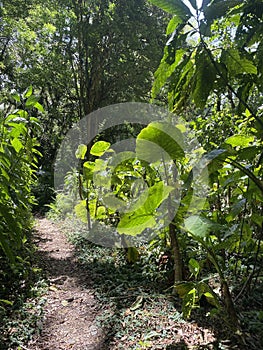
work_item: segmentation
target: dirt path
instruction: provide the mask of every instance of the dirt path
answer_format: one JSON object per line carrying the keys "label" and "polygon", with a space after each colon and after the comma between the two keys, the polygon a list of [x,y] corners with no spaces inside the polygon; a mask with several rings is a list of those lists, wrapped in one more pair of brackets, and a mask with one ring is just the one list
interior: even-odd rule
{"label": "dirt path", "polygon": [[[45,218],[38,219],[34,236],[35,243],[38,247],[38,259],[43,270],[46,274],[49,285],[46,295],[47,302],[44,307],[44,318],[41,335],[36,337],[20,349],[27,350],[93,350],[126,349],[137,348],[138,343],[141,348],[158,349],[220,349],[222,344],[224,349],[242,349],[238,346],[229,347],[224,345],[225,341],[229,344],[229,335],[228,330],[224,335],[224,326],[211,324],[209,319],[203,317],[194,321],[185,322],[175,315],[180,315],[173,306],[171,310],[171,302],[160,294],[160,301],[158,297],[158,292],[151,280],[143,284],[141,279],[135,280],[136,284],[131,284],[131,271],[129,267],[120,271],[114,266],[113,270],[103,268],[105,260],[102,264],[102,270],[96,269],[92,271],[92,262],[81,266],[74,255],[74,248],[55,224]],[[101,285],[106,283],[106,288],[105,292],[111,301],[111,305],[99,305],[93,294],[97,285]],[[136,309],[132,309],[137,296],[144,293],[144,303]],[[96,324],[95,320],[97,316],[101,316],[106,312],[107,317],[103,318],[104,333]],[[112,268],[110,260],[106,260],[108,264]],[[135,294],[139,288],[141,294]],[[152,294],[156,297],[153,303]],[[123,278],[120,279],[120,272]],[[123,287],[124,282],[127,286]]]}
{"label": "dirt path", "polygon": [[44,308],[44,316],[43,329],[40,336],[36,338],[27,345],[27,349],[34,350],[56,350],[60,349],[83,350],[90,350],[103,349],[103,336],[101,331],[97,328],[94,320],[98,311],[98,306],[92,293],[88,272],[83,270],[77,263],[74,257],[74,248],[68,243],[64,234],[51,222],[44,218],[37,220],[35,239],[36,244],[39,249],[39,255],[42,267],[47,275],[49,283],[49,288],[46,296],[47,302]]}

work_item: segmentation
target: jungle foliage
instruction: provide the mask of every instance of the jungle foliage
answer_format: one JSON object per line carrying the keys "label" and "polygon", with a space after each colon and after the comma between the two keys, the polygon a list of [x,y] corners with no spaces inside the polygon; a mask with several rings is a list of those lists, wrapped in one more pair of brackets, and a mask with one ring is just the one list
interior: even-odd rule
{"label": "jungle foliage", "polygon": [[1,157],[1,199],[0,203],[1,215],[1,236],[0,243],[1,249],[11,264],[15,264],[17,254],[27,240],[26,231],[31,228],[32,218],[30,211],[34,202],[34,198],[32,194],[32,186],[36,178],[35,174],[37,167],[37,156],[42,156],[37,149],[38,143],[34,135],[40,130],[40,125],[38,119],[30,115],[30,111],[35,108],[43,112],[43,107],[39,104],[38,100],[32,93],[32,86],[21,95],[15,93],[10,97],[21,104],[21,108],[7,112],[8,106],[2,105],[5,109],[1,111],[1,141],[0,145]]}
{"label": "jungle foliage", "polygon": [[32,187],[36,180],[37,160],[41,155],[37,149],[38,144],[35,135],[39,133],[41,127],[37,118],[32,116],[33,109],[43,113],[43,108],[36,97],[32,94],[33,90],[31,86],[22,94],[14,93],[9,96],[12,100],[19,104],[20,108],[15,109],[7,103],[1,104],[0,117],[0,260],[1,264],[0,271],[0,313],[1,317],[6,314],[5,307],[9,308],[18,301],[18,293],[22,299],[23,291],[27,289],[31,283],[34,274],[31,266],[32,248],[30,241],[33,219],[31,211],[32,207],[35,203],[35,199],[32,192]]}
{"label": "jungle foliage", "polygon": [[38,136],[41,151],[45,156],[39,160],[41,168],[39,185],[35,188],[40,204],[39,209],[52,199],[52,177],[55,155],[62,139],[74,122],[97,109],[115,103],[129,101],[149,101],[153,75],[160,61],[165,40],[164,28],[169,18],[162,10],[154,8],[151,4],[143,0],[121,1],[102,0],[98,1],[54,0],[34,0],[24,3],[4,0],[0,6],[1,30],[0,57],[0,72],[1,76],[0,89],[1,98],[5,98],[12,89],[22,92],[29,86],[33,86],[46,112],[38,117],[43,129]]}
{"label": "jungle foliage", "polygon": [[[31,190],[40,149],[50,166],[62,137],[74,122],[95,109],[113,103],[127,101],[149,101],[151,88],[152,103],[166,105],[171,112],[182,117],[189,128],[176,122],[177,118],[148,125],[137,131],[135,152],[123,154],[116,167],[114,160],[115,154],[111,147],[116,135],[106,139],[102,133],[92,146],[80,145],[75,154],[83,167],[68,174],[65,180],[66,195],[60,194],[51,206],[58,215],[71,209],[92,228],[95,221],[113,228],[125,250],[128,263],[133,265],[143,256],[140,249],[132,246],[133,239],[148,234],[149,228],[155,232],[146,248],[169,261],[171,290],[182,298],[182,311],[185,318],[189,318],[204,300],[211,306],[210,316],[222,317],[226,325],[239,335],[243,346],[245,342],[241,331],[250,312],[256,317],[257,331],[262,325],[261,301],[254,300],[254,291],[262,292],[263,185],[262,176],[263,147],[262,83],[263,65],[263,5],[261,0],[206,0],[200,1],[150,0],[151,5],[141,1],[50,1],[30,1],[24,12],[14,0],[1,7],[3,41],[1,45],[1,93],[4,103],[1,113],[0,133],[1,177],[0,208],[1,212],[0,233],[1,260],[7,262],[8,268],[15,269],[25,263],[20,253],[26,241],[31,222],[30,208],[34,202]],[[191,131],[195,132],[199,141],[193,159],[181,140],[191,140]],[[195,191],[197,170],[201,179],[207,175],[201,170],[208,169],[206,195]],[[10,96],[9,91],[18,86],[23,90],[32,83],[37,87],[40,98],[36,100],[30,87],[23,93]],[[250,299],[253,311],[244,311],[245,301]],[[162,153],[149,151],[148,142],[154,144]],[[164,45],[164,27],[167,23],[167,41]],[[119,212],[122,206],[127,206],[126,212]],[[82,197],[75,206],[79,191]],[[35,138],[35,134],[39,135],[40,147]],[[164,46],[163,58],[159,49]],[[178,199],[178,187],[182,195]],[[148,195],[140,197],[143,192]]]}
{"label": "jungle foliage", "polygon": [[[233,327],[240,328],[235,303],[239,298],[250,294],[255,287],[262,284],[262,198],[263,194],[262,175],[262,40],[262,3],[258,1],[205,1],[201,4],[191,1],[188,6],[181,1],[150,1],[173,15],[167,27],[168,39],[160,65],[156,72],[152,92],[153,100],[166,93],[170,109],[175,113],[180,113],[190,120],[191,127],[198,130],[200,142],[204,141],[202,161],[208,164],[210,189],[205,204],[200,197],[195,199],[197,205],[189,208],[194,195],[194,168],[188,156],[175,140],[180,139],[180,126],[151,123],[136,137],[136,152],[115,166],[109,142],[98,141],[91,149],[89,154],[99,158],[94,161],[86,161],[83,165],[83,183],[85,187],[86,199],[75,207],[77,212],[82,218],[87,206],[89,216],[114,225],[120,235],[137,236],[153,227],[162,232],[157,240],[164,236],[168,237],[167,244],[174,262],[174,288],[183,299],[184,316],[190,316],[191,310],[197,307],[203,295],[217,310],[223,306]],[[129,207],[130,199],[141,185],[138,181],[142,177],[146,180],[148,197]],[[183,194],[176,214],[166,228],[162,226],[174,206],[178,205],[176,193],[180,182],[183,186]],[[146,141],[151,141],[169,154],[172,161],[168,162],[162,155],[150,151]],[[216,274],[221,286],[216,294],[211,286],[212,274]],[[176,162],[178,174],[175,181],[171,186],[172,162]],[[85,160],[86,147],[82,144],[77,153],[78,158]],[[120,215],[118,209],[125,201],[129,212]],[[160,220],[156,218],[161,207],[165,213]],[[214,127],[212,134],[216,135],[211,140],[206,132]],[[102,195],[110,188],[114,194]],[[206,271],[205,265],[208,260],[211,267]],[[173,139],[169,137],[173,131],[177,135]],[[188,279],[184,274],[185,266],[188,271]],[[150,158],[155,153],[156,159]]]}
{"label": "jungle foliage", "polygon": [[[217,246],[216,240],[222,250],[220,254],[223,258],[223,264],[230,258],[236,260],[233,266],[235,275],[238,271],[244,280],[242,292],[249,290],[249,284],[261,274],[262,254],[261,250],[262,230],[262,134],[263,127],[262,118],[262,22],[263,7],[261,1],[205,1],[201,3],[191,0],[188,6],[179,1],[156,1],[152,2],[172,14],[173,17],[167,27],[168,40],[161,63],[156,73],[152,93],[154,99],[162,88],[167,91],[169,107],[174,111],[181,111],[191,104],[200,109],[207,108],[204,114],[193,119],[192,126],[196,129],[204,128],[199,138],[208,151],[216,147],[218,153],[223,152],[210,163],[211,194],[209,197],[210,211],[203,216],[228,228],[231,233],[225,235],[222,227],[212,239],[213,245]],[[199,240],[207,224],[201,223],[198,227],[191,229],[190,233]],[[217,136],[217,140],[206,135],[207,129]],[[203,248],[211,255],[211,248],[203,244]],[[242,266],[246,266],[246,279],[243,274]],[[223,271],[232,267],[223,265]]]}

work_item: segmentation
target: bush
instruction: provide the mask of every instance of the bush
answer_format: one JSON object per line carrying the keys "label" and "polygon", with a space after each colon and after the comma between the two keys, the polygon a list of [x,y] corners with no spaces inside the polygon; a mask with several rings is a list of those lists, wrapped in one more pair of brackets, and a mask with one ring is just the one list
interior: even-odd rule
{"label": "bush", "polygon": [[32,226],[32,219],[31,208],[35,200],[32,194],[31,189],[35,179],[35,174],[37,162],[37,158],[40,154],[36,148],[38,144],[34,136],[40,126],[37,118],[31,116],[30,112],[34,107],[43,112],[43,108],[38,102],[36,97],[32,95],[32,86],[20,97],[18,94],[12,95],[12,99],[20,108],[7,113],[6,110],[12,110],[12,105],[3,104],[0,113],[0,260],[5,259],[11,270],[15,272],[23,262],[21,255],[25,244],[28,239],[28,235]]}

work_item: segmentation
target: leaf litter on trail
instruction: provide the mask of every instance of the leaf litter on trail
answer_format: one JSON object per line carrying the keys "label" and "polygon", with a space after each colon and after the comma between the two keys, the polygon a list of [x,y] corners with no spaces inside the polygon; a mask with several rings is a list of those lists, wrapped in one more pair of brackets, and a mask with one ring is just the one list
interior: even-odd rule
{"label": "leaf litter on trail", "polygon": [[[100,247],[91,243],[85,238],[86,229],[73,222],[74,230],[70,230],[73,224],[67,220],[61,226],[63,231],[71,233],[67,236],[75,247],[66,248],[64,241],[59,252],[52,253],[52,259],[59,257],[62,270],[60,274],[68,277],[57,289],[49,292],[50,303],[48,308],[49,320],[44,326],[44,331],[42,335],[42,348],[33,347],[29,350],[49,349],[54,338],[50,334],[56,335],[56,339],[61,339],[61,347],[51,349],[65,349],[69,347],[73,350],[78,349],[104,350],[135,349],[195,349],[200,348],[211,349],[223,345],[224,335],[219,338],[217,331],[221,330],[218,322],[210,319],[197,311],[195,321],[185,321],[182,317],[179,299],[167,293],[167,287],[163,283],[163,278],[159,270],[147,272],[144,265],[139,261],[133,264],[128,264],[122,251]],[[58,244],[57,232],[53,233],[54,244]],[[49,276],[57,279],[60,271],[56,265],[56,276]],[[72,340],[76,340],[73,345],[68,344]],[[61,255],[64,251],[64,258],[61,262]],[[56,323],[61,323],[58,329]]]}
{"label": "leaf litter on trail", "polygon": [[36,230],[38,238],[38,249],[37,254],[42,268],[48,278],[49,286],[46,293],[46,297],[47,301],[44,307],[44,316],[42,324],[43,329],[40,335],[36,336],[24,346],[31,350],[41,350],[50,349],[54,350],[65,349],[79,350],[84,349],[103,349],[103,335],[101,331],[94,323],[97,313],[97,306],[90,283],[91,285],[90,277],[79,264],[74,256],[74,246],[68,242],[64,233],[53,223],[46,219],[38,219]]}

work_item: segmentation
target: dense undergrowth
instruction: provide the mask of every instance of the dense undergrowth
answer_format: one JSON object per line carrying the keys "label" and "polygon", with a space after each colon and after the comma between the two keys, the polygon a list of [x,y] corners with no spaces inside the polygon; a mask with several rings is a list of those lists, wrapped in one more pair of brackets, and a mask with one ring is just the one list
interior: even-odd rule
{"label": "dense undergrowth", "polygon": [[[227,321],[224,315],[213,312],[214,308],[202,299],[197,307],[193,310],[190,319],[184,319],[182,312],[182,303],[179,297],[172,294],[171,289],[170,274],[172,267],[167,259],[162,261],[163,253],[159,246],[152,248],[145,246],[140,248],[140,257],[136,262],[132,263],[127,260],[128,256],[126,249],[106,248],[93,244],[87,238],[87,226],[73,217],[56,221],[76,249],[75,254],[84,271],[90,276],[93,290],[98,303],[99,310],[96,320],[99,327],[103,329],[106,335],[106,344],[111,349],[248,349],[258,349],[262,347],[263,335],[262,331],[263,317],[261,310],[263,289],[262,284],[257,286],[249,297],[245,296],[238,299],[237,306],[241,324],[242,334],[234,334],[227,325]],[[35,334],[41,332],[41,327],[43,316],[43,307],[46,301],[44,294],[47,284],[38,268],[36,259],[31,256],[27,263],[31,265],[26,279],[23,272],[17,271],[16,280],[1,279],[1,285],[5,285],[10,304],[1,310],[0,339],[0,350],[19,349]],[[236,282],[232,281],[234,287]]]}
{"label": "dense undergrowth", "polygon": [[43,307],[46,301],[44,294],[47,286],[47,282],[43,276],[41,269],[38,267],[38,263],[33,255],[34,247],[30,241],[27,246],[24,252],[21,252],[22,257],[24,257],[24,263],[18,266],[16,270],[11,269],[7,261],[2,256],[1,260],[0,277],[1,296],[2,302],[0,306],[0,350],[15,349],[23,349],[19,347],[32,338],[32,336],[41,331],[41,322],[43,315]]}
{"label": "dense undergrowth", "polygon": [[[70,239],[75,245],[79,261],[91,274],[97,298],[102,308],[98,321],[108,334],[109,347],[140,348],[165,348],[177,348],[190,346],[220,349],[234,348],[259,349],[263,347],[262,275],[263,201],[263,138],[262,81],[263,63],[262,28],[263,8],[260,0],[234,1],[190,1],[150,0],[172,16],[167,28],[168,41],[153,85],[152,96],[159,104],[163,98],[169,109],[182,115],[196,132],[201,146],[196,150],[208,163],[208,192],[206,203],[188,216],[187,211],[194,193],[193,170],[188,154],[174,140],[166,141],[173,125],[169,125],[166,133],[155,124],[148,125],[137,137],[138,144],[149,139],[172,155],[170,164],[158,156],[157,170],[150,167],[157,159],[146,164],[137,157],[114,168],[115,173],[110,183],[106,170],[112,170],[110,156],[103,160],[93,149],[94,162],[84,152],[80,159],[85,164],[79,173],[73,169],[72,175],[80,182],[70,181],[75,192],[82,192],[82,200],[76,207],[69,189],[57,196],[56,202],[50,205],[67,225]],[[23,13],[30,14],[29,9],[20,8],[18,1],[10,6],[4,5],[4,36],[2,55],[6,59],[0,64],[3,90],[0,112],[0,325],[0,345],[3,349],[16,347],[33,332],[41,315],[41,289],[44,284],[32,259],[33,248],[30,244],[30,234],[32,227],[32,207],[35,203],[32,188],[39,194],[39,204],[43,204],[47,190],[36,179],[38,138],[42,140],[46,153],[42,163],[53,164],[55,151],[65,131],[72,121],[99,107],[103,95],[89,83],[94,79],[83,79],[86,74],[86,63],[97,57],[99,40],[95,39],[96,56],[89,49],[85,60],[81,60],[86,30],[83,18],[97,31],[98,22],[90,23],[87,15],[78,17],[78,13],[89,11],[89,4],[83,3],[76,15],[67,14],[60,30],[40,16],[45,30],[42,60],[35,53],[38,31],[33,24],[39,15],[39,6],[30,15],[32,28],[25,26]],[[159,235],[155,244],[137,249],[119,250],[102,248],[89,242],[85,226],[65,220],[65,214],[73,210],[87,219],[87,211],[103,223],[117,225],[120,233],[141,234],[133,231],[143,216],[147,218],[143,228],[148,229],[148,209],[154,215],[160,211],[162,192],[166,189],[169,210],[173,201],[177,202],[176,190],[182,183],[184,191],[178,212],[169,225],[159,234],[170,237],[163,246]],[[147,188],[155,204],[149,199],[141,209],[122,213],[101,200],[101,183],[95,182],[96,178],[103,180],[104,190],[112,189],[114,197],[129,202],[139,181],[132,183],[131,178],[139,180],[138,171],[148,179]],[[49,114],[43,115],[41,128],[38,118],[43,109],[29,87],[23,94],[8,94],[16,86],[26,86],[31,79],[36,82]],[[52,56],[45,40],[47,34],[51,48],[61,44],[56,38],[66,38],[67,44],[79,40],[82,44],[76,46],[76,51],[67,50]],[[42,64],[47,56],[48,65],[56,79],[51,83],[45,69],[35,70],[35,57]],[[161,172],[176,161],[180,176],[175,179],[173,189],[167,185],[174,176],[173,172]],[[109,15],[114,9],[113,2],[105,2],[107,10],[104,25],[108,32]],[[106,76],[95,71],[97,77],[93,82],[102,87]],[[66,36],[56,34],[70,29],[69,22],[75,28],[70,34],[70,42]],[[130,72],[127,58],[120,60],[117,54],[118,70],[124,64]],[[202,334],[199,339],[187,339],[187,334]],[[117,102],[114,94],[102,104]],[[174,282],[182,301],[172,293]],[[66,63],[63,73],[57,62]],[[92,96],[99,100],[88,107]],[[136,223],[130,231],[130,216]],[[139,92],[135,100],[146,100]],[[97,165],[103,165],[103,171],[99,174]],[[104,57],[104,44],[99,53]],[[44,83],[34,78],[41,76]],[[19,10],[13,19],[14,9]]]}
{"label": "dense undergrowth", "polygon": [[114,349],[232,349],[254,349],[262,347],[262,325],[263,321],[262,314],[259,310],[262,302],[262,296],[263,286],[259,284],[249,298],[240,298],[238,304],[238,311],[241,323],[242,334],[233,334],[224,314],[216,312],[214,308],[202,299],[197,307],[193,310],[190,318],[185,319],[182,314],[182,303],[179,297],[172,294],[171,284],[169,280],[170,268],[167,261],[163,263],[160,259],[162,252],[159,248],[151,249],[147,246],[141,248],[139,261],[132,263],[127,262],[127,251],[120,249],[100,247],[90,242],[87,238],[86,226],[82,223],[75,219],[67,219],[59,223],[76,249],[76,254],[82,266],[91,276],[92,282],[96,297],[101,307],[97,322],[106,332],[109,348]]}
{"label": "dense undergrowth", "polygon": [[37,110],[43,112],[42,106],[38,103],[38,99],[32,94],[32,86],[21,94],[13,93],[1,103],[0,116],[0,349],[7,349],[16,347],[35,332],[37,322],[41,313],[41,289],[43,285],[39,269],[35,265],[33,256],[34,248],[31,239],[33,220],[31,210],[36,201],[32,193],[32,188],[36,180],[37,157],[41,155],[37,149],[38,143],[35,136],[40,127],[38,120],[35,116]]}

